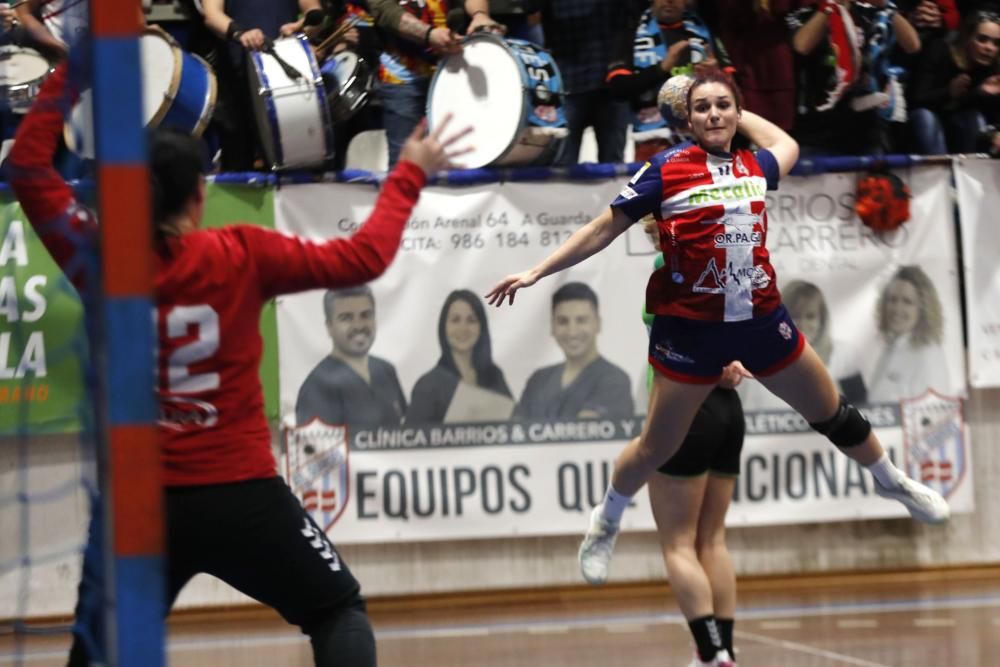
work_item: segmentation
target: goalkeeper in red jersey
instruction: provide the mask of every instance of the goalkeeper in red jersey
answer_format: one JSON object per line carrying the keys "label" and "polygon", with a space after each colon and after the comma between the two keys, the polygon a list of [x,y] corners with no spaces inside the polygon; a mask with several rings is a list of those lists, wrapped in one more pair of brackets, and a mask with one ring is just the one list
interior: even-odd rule
{"label": "goalkeeper in red jersey", "polygon": [[[444,138],[445,122],[430,135],[420,126],[410,137],[367,222],[352,238],[316,242],[249,225],[201,229],[205,203],[204,150],[198,139],[163,129],[152,134],[149,151],[154,245],[157,388],[166,514],[166,614],[180,590],[197,573],[209,573],[272,608],[310,637],[316,665],[365,666],[376,664],[374,638],[358,583],[325,535],[276,473],[258,371],[263,345],[258,327],[263,305],[275,296],[304,290],[339,288],[365,283],[383,274],[397,252],[405,225],[430,172],[447,166],[464,131]],[[20,126],[9,161],[12,186],[25,213],[54,259],[85,296],[96,280],[84,258],[97,244],[96,222],[51,165],[71,95],[65,65],[48,77],[33,107]],[[102,533],[98,512],[94,514],[85,555],[69,665],[102,663],[102,574],[98,556]]]}

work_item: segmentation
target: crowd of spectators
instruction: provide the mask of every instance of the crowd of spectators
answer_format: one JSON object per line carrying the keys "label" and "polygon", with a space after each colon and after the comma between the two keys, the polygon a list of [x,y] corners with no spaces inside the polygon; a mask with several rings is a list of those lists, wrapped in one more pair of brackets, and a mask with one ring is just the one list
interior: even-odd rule
{"label": "crowd of spectators", "polygon": [[[551,52],[561,71],[568,135],[556,160],[560,165],[577,163],[584,129],[593,127],[600,162],[622,162],[630,125],[638,160],[686,137],[683,121],[665,119],[657,112],[656,93],[670,77],[716,66],[732,71],[748,107],[794,134],[805,156],[904,153],[935,154],[985,152],[1000,156],[1000,16],[992,0],[581,0],[172,0],[173,16],[158,21],[154,10],[147,19],[171,33],[183,48],[207,59],[219,79],[219,99],[207,137],[223,170],[255,170],[264,166],[249,98],[245,51],[263,48],[271,40],[301,31],[317,46],[320,62],[345,49],[357,50],[376,72],[368,105],[358,117],[337,127],[337,159],[324,167],[342,168],[349,138],[366,129],[385,129],[391,165],[402,141],[425,111],[430,77],[441,58],[460,52],[462,36],[484,29],[539,43]],[[67,56],[65,43],[60,37],[59,8],[74,0],[31,0],[13,9],[2,9],[6,42],[35,48],[54,61]],[[9,138],[19,118],[5,111],[0,116],[0,131]]]}

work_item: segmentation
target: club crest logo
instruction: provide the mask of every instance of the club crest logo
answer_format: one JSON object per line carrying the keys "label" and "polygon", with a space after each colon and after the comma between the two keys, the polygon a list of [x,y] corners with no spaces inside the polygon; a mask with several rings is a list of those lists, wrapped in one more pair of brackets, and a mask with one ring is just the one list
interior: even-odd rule
{"label": "club crest logo", "polygon": [[919,398],[901,400],[901,406],[906,470],[909,476],[938,491],[947,498],[955,491],[964,477],[968,466],[968,453],[964,433],[964,421],[960,399],[941,395],[929,389]]}
{"label": "club crest logo", "polygon": [[332,426],[315,417],[305,425],[287,428],[285,432],[285,476],[292,490],[319,526],[328,531],[341,516],[349,500],[349,443],[346,425]]}

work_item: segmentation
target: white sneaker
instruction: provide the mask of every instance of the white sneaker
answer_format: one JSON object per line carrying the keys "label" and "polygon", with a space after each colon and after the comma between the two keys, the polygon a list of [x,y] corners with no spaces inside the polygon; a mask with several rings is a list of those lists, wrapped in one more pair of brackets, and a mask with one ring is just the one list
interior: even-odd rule
{"label": "white sneaker", "polygon": [[721,649],[713,659],[707,662],[701,660],[697,653],[688,667],[736,667],[736,663],[732,659],[729,654],[725,649]]}
{"label": "white sneaker", "polygon": [[904,475],[898,480],[898,487],[890,489],[883,486],[875,478],[875,491],[877,495],[885,498],[899,501],[906,507],[913,519],[930,524],[939,524],[949,519],[950,509],[945,499],[938,492]]}
{"label": "white sneaker", "polygon": [[598,504],[592,511],[590,518],[590,525],[578,552],[578,560],[582,575],[588,583],[596,585],[602,584],[607,581],[610,562],[619,528],[619,523],[606,520],[602,516],[603,504]]}

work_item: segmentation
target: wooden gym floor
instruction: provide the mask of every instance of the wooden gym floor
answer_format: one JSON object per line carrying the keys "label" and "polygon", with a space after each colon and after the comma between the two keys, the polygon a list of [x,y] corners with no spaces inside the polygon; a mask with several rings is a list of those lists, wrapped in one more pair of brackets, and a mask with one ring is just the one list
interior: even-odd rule
{"label": "wooden gym floor", "polygon": [[[1000,664],[1000,571],[999,567],[907,572],[741,580],[736,640],[737,657],[740,667],[924,667],[993,667]],[[508,667],[687,666],[692,654],[688,633],[664,583],[428,597],[420,599],[376,599],[369,602],[381,667]],[[244,609],[175,614],[170,623],[169,664],[173,667],[287,667],[312,665],[308,641],[266,609]],[[0,666],[54,667],[64,665],[67,634],[13,638],[8,632],[0,635]]]}

